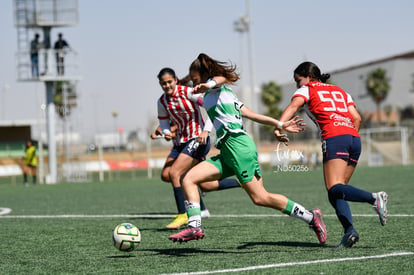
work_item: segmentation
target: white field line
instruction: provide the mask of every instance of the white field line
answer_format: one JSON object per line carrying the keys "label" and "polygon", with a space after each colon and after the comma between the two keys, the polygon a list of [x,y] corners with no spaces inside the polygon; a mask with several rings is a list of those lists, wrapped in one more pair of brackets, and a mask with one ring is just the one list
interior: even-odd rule
{"label": "white field line", "polygon": [[307,265],[325,263],[331,263],[349,261],[353,261],[373,259],[378,259],[392,257],[405,256],[414,255],[414,252],[395,252],[393,253],[378,255],[367,256],[355,257],[327,259],[316,260],[312,261],[294,262],[280,263],[254,266],[250,266],[242,268],[226,269],[206,271],[194,272],[175,273],[171,273],[161,274],[162,275],[197,275],[206,274],[229,273],[240,272],[244,271],[266,269],[293,266]]}
{"label": "white field line", "polygon": [[[0,218],[21,219],[32,219],[55,218],[170,218],[174,216],[173,214],[112,214],[108,215],[90,214],[92,215],[84,214],[68,214],[46,215],[6,215],[0,212]],[[288,215],[274,214],[245,214],[215,215],[214,214],[209,217],[212,218],[259,218],[268,217],[285,218],[289,217]],[[414,214],[394,214],[392,215],[388,215],[388,217],[414,217]],[[353,214],[353,217],[377,217],[377,214]],[[337,218],[335,217],[337,216],[333,214],[323,215],[323,217]]]}

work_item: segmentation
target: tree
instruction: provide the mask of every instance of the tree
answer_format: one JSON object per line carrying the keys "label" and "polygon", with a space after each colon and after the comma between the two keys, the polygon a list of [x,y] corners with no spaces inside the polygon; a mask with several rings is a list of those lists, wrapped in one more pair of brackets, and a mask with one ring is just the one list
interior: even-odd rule
{"label": "tree", "polygon": [[370,72],[367,77],[366,83],[366,87],[369,96],[373,99],[377,106],[377,113],[378,123],[381,123],[381,111],[380,106],[382,101],[384,101],[390,89],[389,81],[386,75],[386,70],[379,68]]}
{"label": "tree", "polygon": [[[271,80],[269,83],[262,84],[261,89],[261,97],[262,103],[266,106],[266,110],[265,115],[276,118],[278,118],[281,116],[282,112],[278,105],[282,99],[282,90],[280,86]],[[273,138],[273,133],[274,127],[266,126],[265,129],[266,129],[264,134],[268,136],[269,136],[269,133]]]}
{"label": "tree", "polygon": [[55,85],[54,103],[56,107],[56,111],[59,115],[62,118],[66,118],[65,117],[70,115],[71,111],[71,109],[76,107],[77,105],[77,98],[75,86],[74,84],[68,81],[58,81]]}

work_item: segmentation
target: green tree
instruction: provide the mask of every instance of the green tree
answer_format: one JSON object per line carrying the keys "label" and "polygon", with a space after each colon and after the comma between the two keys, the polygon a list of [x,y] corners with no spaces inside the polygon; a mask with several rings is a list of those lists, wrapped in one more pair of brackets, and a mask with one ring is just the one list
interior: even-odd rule
{"label": "green tree", "polygon": [[366,83],[366,87],[369,96],[373,99],[376,104],[377,108],[377,114],[378,122],[380,123],[382,122],[381,117],[381,110],[380,106],[382,101],[384,101],[388,94],[390,87],[389,81],[386,75],[386,70],[379,68],[370,72],[367,77]]}
{"label": "green tree", "polygon": [[56,111],[59,115],[62,118],[66,118],[65,117],[70,115],[72,108],[75,108],[77,105],[77,96],[75,86],[74,84],[68,81],[59,81],[55,83],[55,86],[54,103],[56,107]]}
{"label": "green tree", "polygon": [[[266,106],[266,110],[265,115],[276,118],[280,118],[282,111],[278,106],[282,99],[282,90],[280,86],[273,81],[271,81],[268,83],[262,84],[261,89],[261,97],[262,103]],[[274,127],[265,126],[265,130],[263,130],[261,136],[273,137],[273,133]]]}

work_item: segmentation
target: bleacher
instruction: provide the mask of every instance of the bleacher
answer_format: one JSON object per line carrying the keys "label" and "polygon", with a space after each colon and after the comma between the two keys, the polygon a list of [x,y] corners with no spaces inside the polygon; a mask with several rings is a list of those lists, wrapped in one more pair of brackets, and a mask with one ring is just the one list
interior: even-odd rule
{"label": "bleacher", "polygon": [[0,161],[6,158],[6,159],[11,158],[16,158],[23,157],[24,155],[25,146],[25,142],[0,142]]}

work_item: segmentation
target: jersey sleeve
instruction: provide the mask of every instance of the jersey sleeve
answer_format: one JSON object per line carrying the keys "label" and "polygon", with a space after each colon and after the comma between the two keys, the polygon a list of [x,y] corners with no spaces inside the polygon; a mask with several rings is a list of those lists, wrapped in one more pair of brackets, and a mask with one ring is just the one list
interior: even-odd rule
{"label": "jersey sleeve", "polygon": [[308,102],[309,98],[309,87],[307,86],[302,86],[302,87],[296,90],[292,97],[292,99],[295,97],[301,97],[306,101],[304,102]]}
{"label": "jersey sleeve", "polygon": [[346,92],[347,98],[347,106],[355,106],[355,104],[353,100],[351,95],[347,93]]}
{"label": "jersey sleeve", "polygon": [[213,124],[209,117],[207,117],[207,118],[204,125],[203,131],[206,131],[211,132],[211,131],[213,128]]}
{"label": "jersey sleeve", "polygon": [[166,119],[170,120],[169,119],[169,115],[163,104],[162,105],[160,98],[157,103],[157,107],[158,117],[159,120]]}
{"label": "jersey sleeve", "polygon": [[204,94],[202,93],[195,94],[193,93],[193,89],[189,87],[187,87],[187,92],[186,90],[187,96],[192,102],[193,102],[200,106],[204,105],[203,104],[204,98]]}
{"label": "jersey sleeve", "polygon": [[169,115],[167,111],[161,102],[161,99],[159,99],[158,102],[158,118],[161,129],[163,134],[170,133],[170,122]]}

